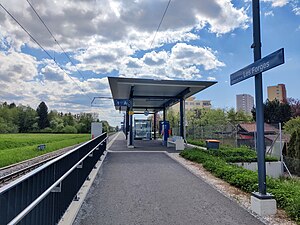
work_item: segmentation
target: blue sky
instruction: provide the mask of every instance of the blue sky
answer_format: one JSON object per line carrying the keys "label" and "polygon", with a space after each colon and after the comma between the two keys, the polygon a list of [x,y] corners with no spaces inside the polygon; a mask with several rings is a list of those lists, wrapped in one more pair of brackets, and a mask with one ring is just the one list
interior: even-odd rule
{"label": "blue sky", "polygon": [[[171,79],[200,80],[215,80],[219,83],[198,94],[197,99],[212,100],[213,107],[228,109],[235,106],[235,95],[244,93],[254,95],[254,79],[252,78],[230,87],[229,75],[253,62],[252,41],[252,12],[250,0],[207,0],[171,1],[168,11],[152,45],[150,45],[163,12],[167,4],[168,0],[143,0],[135,1],[115,0],[57,1],[45,0],[41,1],[31,0],[32,4],[60,44],[71,58],[76,67],[69,61],[34,13],[27,2],[15,0],[8,1],[0,0],[1,4],[30,32],[49,53],[55,59],[56,63],[45,54],[11,18],[0,7],[0,101],[14,102],[18,104],[30,105],[35,109],[41,100],[46,102],[50,109],[55,109],[66,112],[98,112],[101,118],[116,126],[122,119],[122,115],[115,111],[112,102],[108,100],[97,101],[97,108],[91,106],[91,98],[98,96],[111,96],[106,76]],[[285,48],[285,64],[263,73],[264,100],[267,98],[265,87],[282,83],[286,85],[288,97],[300,99],[300,94],[298,90],[300,65],[300,4],[298,0],[262,0],[261,7],[262,56],[267,55],[281,48]]]}

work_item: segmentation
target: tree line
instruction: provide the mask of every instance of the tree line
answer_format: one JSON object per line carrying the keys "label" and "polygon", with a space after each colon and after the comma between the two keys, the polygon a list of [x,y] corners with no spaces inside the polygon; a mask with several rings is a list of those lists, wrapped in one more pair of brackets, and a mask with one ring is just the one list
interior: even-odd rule
{"label": "tree line", "polygon": [[[244,122],[254,122],[256,117],[256,110],[254,107],[250,115],[242,111],[235,111],[234,107],[228,110],[222,109],[205,109],[197,108],[193,110],[186,111],[186,119],[188,123],[194,126],[203,126],[210,125],[214,126],[223,125],[229,122],[233,125]],[[283,125],[292,119],[293,124],[294,119],[300,117],[300,100],[289,98],[287,102],[279,102],[277,99],[273,101],[266,100],[264,104],[264,119],[265,123],[272,124],[276,124],[281,123]],[[167,119],[170,123],[170,127],[175,127],[179,126],[179,113],[174,112],[172,109],[167,112]]]}
{"label": "tree line", "polygon": [[[55,110],[48,112],[48,108],[45,102],[41,102],[35,110],[29,106],[19,105],[18,106],[14,103],[9,103],[5,102],[0,105],[0,133],[67,133],[91,133],[91,122],[99,122],[99,119],[95,119],[91,113],[84,113],[76,114],[59,112]],[[115,129],[106,121],[102,121],[103,132],[109,132]]]}
{"label": "tree line", "polygon": [[[283,128],[284,133],[290,135],[290,140],[288,144],[288,150],[286,156],[290,157],[294,159],[300,160],[300,100],[292,98],[289,98],[287,102],[280,102],[277,100],[272,101],[266,100],[264,103],[264,122],[278,127],[279,123],[281,123]],[[221,127],[221,126],[229,123],[234,126],[240,123],[250,122],[254,122],[256,118],[256,112],[254,107],[250,115],[240,111],[236,111],[232,108],[228,110],[220,109],[198,109],[190,110],[186,112],[186,118],[188,125],[193,127],[202,126],[208,126]],[[179,126],[179,120],[180,122],[179,114],[172,110],[168,110],[167,116],[167,120],[169,121],[172,128]],[[299,161],[296,162],[299,163],[295,166],[296,170],[300,171],[300,166]]]}

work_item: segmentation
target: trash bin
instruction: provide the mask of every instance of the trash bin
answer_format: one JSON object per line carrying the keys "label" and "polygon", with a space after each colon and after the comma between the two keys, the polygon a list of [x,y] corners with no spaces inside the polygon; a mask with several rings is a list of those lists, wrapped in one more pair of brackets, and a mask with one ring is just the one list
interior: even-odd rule
{"label": "trash bin", "polygon": [[206,140],[206,148],[209,149],[219,149],[219,145],[220,141],[219,140],[209,139],[210,140]]}

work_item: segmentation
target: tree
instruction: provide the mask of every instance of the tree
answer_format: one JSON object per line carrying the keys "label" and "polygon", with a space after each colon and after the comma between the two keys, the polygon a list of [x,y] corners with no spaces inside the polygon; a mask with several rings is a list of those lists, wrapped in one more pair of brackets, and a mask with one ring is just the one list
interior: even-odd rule
{"label": "tree", "polygon": [[34,125],[37,121],[37,113],[35,110],[28,106],[23,106],[21,105],[17,107],[20,109],[19,116],[19,123],[18,121],[19,128],[19,132],[23,133],[30,132],[35,130]]}
{"label": "tree", "polygon": [[295,131],[300,130],[300,116],[295,118],[294,118],[288,121],[284,124],[284,131],[289,134],[292,135]]}
{"label": "tree", "polygon": [[64,126],[70,125],[68,126],[73,126],[75,125],[75,121],[73,116],[69,111],[69,113],[64,115],[63,120],[64,122]]}
{"label": "tree", "polygon": [[108,122],[104,120],[105,121],[101,121],[102,125],[103,132],[107,132],[107,134],[110,130],[110,126]]}
{"label": "tree", "polygon": [[15,108],[16,106],[16,104],[15,103],[11,103],[9,106],[10,110],[11,108]]}
{"label": "tree", "polygon": [[235,112],[234,108],[231,108],[231,110],[230,108],[228,112],[227,110],[227,119],[231,124],[236,125],[239,123],[244,122],[251,122],[253,119],[251,115],[244,113],[246,112],[240,111]]}
{"label": "tree", "polygon": [[287,154],[286,156],[291,158],[290,161],[289,168],[293,174],[299,174],[300,172],[300,162],[299,164],[300,156],[300,128],[298,128],[292,133],[291,138],[289,142]]}
{"label": "tree", "polygon": [[93,121],[92,115],[88,113],[81,113],[79,116],[78,124],[76,126],[78,133],[90,133],[91,131],[91,124]]}
{"label": "tree", "polygon": [[289,98],[288,99],[288,104],[290,105],[291,109],[291,114],[293,118],[300,116],[300,101],[299,99]]}
{"label": "tree", "polygon": [[213,125],[211,126],[220,125],[224,125],[226,122],[226,115],[224,110],[220,109],[203,109],[201,110],[200,125]]}
{"label": "tree", "polygon": [[77,129],[75,127],[68,125],[64,127],[61,131],[64,133],[77,133]]}
{"label": "tree", "polygon": [[43,129],[50,126],[49,120],[48,117],[48,108],[46,104],[44,103],[46,102],[41,102],[38,107],[36,111],[37,111],[38,119],[38,125],[40,129]]}
{"label": "tree", "polygon": [[17,133],[19,129],[18,126],[18,108],[14,107],[13,108],[9,108],[9,105],[5,101],[2,105],[0,105],[0,133]]}
{"label": "tree", "polygon": [[166,120],[169,121],[170,127],[173,128],[178,128],[179,126],[179,113],[174,112],[171,108],[169,109],[168,109],[166,117]]}
{"label": "tree", "polygon": [[[267,123],[272,124],[283,123],[287,121],[291,118],[291,108],[289,104],[287,103],[281,103],[276,99],[273,101],[271,101],[267,100],[264,104],[264,121]],[[252,111],[254,121],[255,119],[256,121],[256,114],[255,107]]]}

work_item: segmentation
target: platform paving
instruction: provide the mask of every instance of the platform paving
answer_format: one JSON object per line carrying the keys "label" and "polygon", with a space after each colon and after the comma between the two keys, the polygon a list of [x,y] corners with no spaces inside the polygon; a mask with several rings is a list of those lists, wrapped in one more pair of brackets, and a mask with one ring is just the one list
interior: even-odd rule
{"label": "platform paving", "polygon": [[[145,148],[140,147],[140,149],[128,150],[125,144],[123,135],[119,135],[117,139],[111,147],[85,200],[73,225],[122,225],[126,224],[131,225],[148,225],[152,224],[171,225],[227,224],[234,225],[249,224],[253,225],[262,223],[235,202],[229,199],[210,186],[201,179],[190,172],[163,152],[166,148],[162,146],[154,146],[154,142],[145,142]],[[143,150],[151,151],[151,145],[156,152],[143,152]]]}

